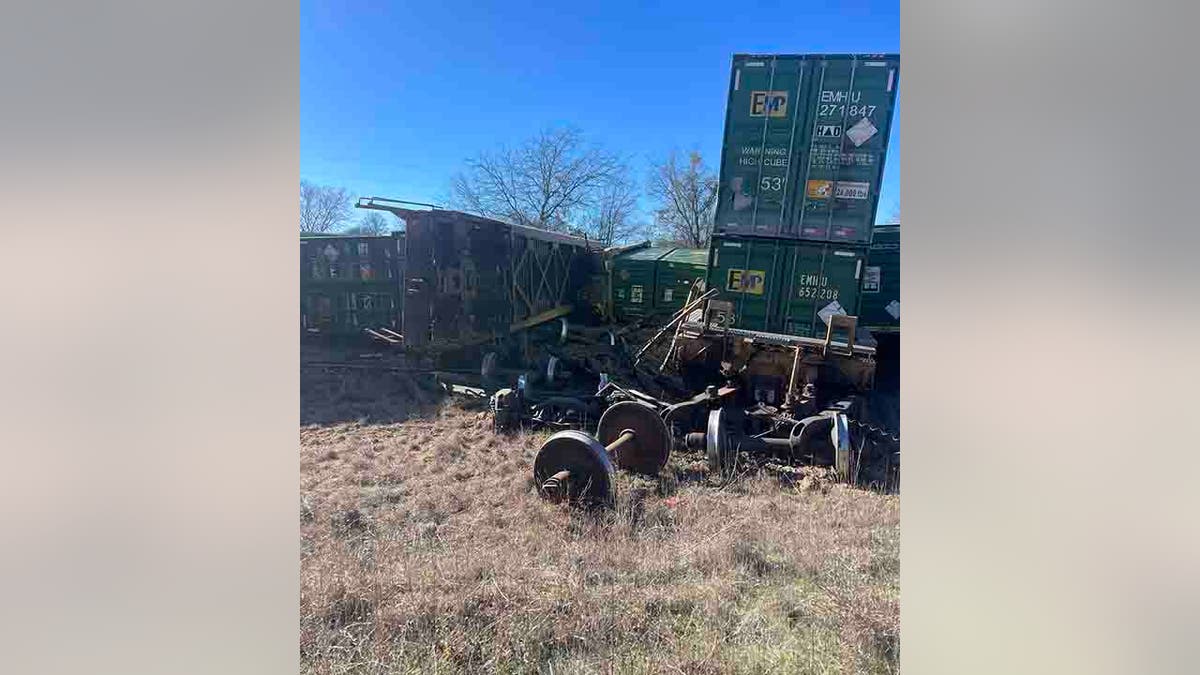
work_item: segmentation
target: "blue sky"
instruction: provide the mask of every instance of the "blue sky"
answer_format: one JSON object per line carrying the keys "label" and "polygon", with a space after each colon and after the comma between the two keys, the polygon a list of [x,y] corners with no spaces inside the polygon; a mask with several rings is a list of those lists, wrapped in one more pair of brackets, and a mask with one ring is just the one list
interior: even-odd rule
{"label": "blue sky", "polygon": [[[737,53],[899,52],[899,1],[886,2],[622,2],[582,3],[482,2],[305,2],[301,3],[301,178],[346,187],[354,194],[446,203],[450,178],[466,158],[501,143],[516,144],[545,126],[571,124],[592,140],[629,158],[639,184],[643,185],[651,162],[665,157],[671,149],[698,149],[714,172],[719,164],[731,54]],[[894,119],[877,220],[884,221],[899,207],[899,111]]]}

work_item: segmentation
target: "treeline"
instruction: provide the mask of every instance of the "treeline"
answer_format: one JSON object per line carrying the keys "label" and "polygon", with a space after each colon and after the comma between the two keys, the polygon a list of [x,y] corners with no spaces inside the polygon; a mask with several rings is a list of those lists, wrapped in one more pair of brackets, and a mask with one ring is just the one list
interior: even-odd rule
{"label": "treeline", "polygon": [[[629,159],[591,142],[575,128],[549,128],[517,145],[487,149],[466,160],[462,168],[451,178],[451,207],[522,225],[588,236],[606,245],[651,239],[698,247],[706,244],[712,228],[717,192],[717,174],[706,165],[698,150],[684,153],[673,152],[650,167],[648,174],[639,181]],[[300,231],[310,233],[342,232],[380,235],[392,229],[380,212],[370,211],[356,221],[351,217],[353,196],[346,188],[317,185],[300,181]]]}

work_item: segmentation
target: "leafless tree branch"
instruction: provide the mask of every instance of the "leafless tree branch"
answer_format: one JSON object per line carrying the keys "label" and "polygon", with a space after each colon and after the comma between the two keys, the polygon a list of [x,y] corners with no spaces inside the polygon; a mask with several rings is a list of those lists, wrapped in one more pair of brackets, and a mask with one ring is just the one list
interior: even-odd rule
{"label": "leafless tree branch", "polygon": [[601,196],[613,181],[619,180],[625,170],[618,157],[599,148],[587,146],[580,131],[570,128],[544,130],[516,148],[502,147],[492,152],[482,152],[465,162],[465,169],[452,179],[452,192],[458,205],[474,212],[520,224],[561,231],[569,228],[574,219],[584,216],[584,211],[597,205]]}
{"label": "leafless tree branch", "polygon": [[384,216],[375,210],[364,215],[355,226],[351,227],[346,230],[346,234],[352,234],[372,236],[384,235],[389,232],[389,226]]}
{"label": "leafless tree branch", "polygon": [[648,227],[636,221],[638,198],[636,187],[623,172],[610,180],[596,192],[593,205],[588,211],[585,220],[587,234],[605,247],[627,242],[635,236],[648,234]]}
{"label": "leafless tree branch", "polygon": [[332,186],[321,186],[302,180],[300,184],[300,231],[308,233],[328,233],[336,230],[349,219],[351,195],[346,189]]}
{"label": "leafless tree branch", "polygon": [[686,164],[681,166],[677,154],[673,151],[665,162],[655,167],[650,176],[648,192],[656,202],[655,221],[666,237],[686,246],[701,247],[706,245],[711,234],[717,197],[717,177],[706,167],[699,152],[693,150],[688,156]]}

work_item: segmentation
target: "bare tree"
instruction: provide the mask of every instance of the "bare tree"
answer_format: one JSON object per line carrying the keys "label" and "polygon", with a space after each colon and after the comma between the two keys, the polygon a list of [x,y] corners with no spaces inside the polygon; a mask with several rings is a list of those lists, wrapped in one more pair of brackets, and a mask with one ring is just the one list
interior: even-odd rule
{"label": "bare tree", "polygon": [[520,224],[562,231],[584,210],[596,204],[598,193],[622,172],[621,162],[616,156],[597,147],[587,145],[579,131],[573,128],[546,129],[515,149],[503,147],[493,152],[484,152],[466,161],[466,169],[455,176],[452,185],[454,199],[460,206],[483,215]]}
{"label": "bare tree", "polygon": [[712,229],[717,196],[718,179],[705,165],[699,152],[693,151],[688,154],[687,164],[681,166],[676,153],[672,152],[665,162],[655,167],[651,175],[648,192],[656,200],[655,219],[657,224],[670,239],[688,246],[701,247],[707,244]]}
{"label": "bare tree", "polygon": [[300,184],[300,231],[310,233],[327,233],[337,230],[350,216],[350,193],[343,188],[328,186],[321,186],[302,180]]}
{"label": "bare tree", "polygon": [[624,175],[618,175],[597,190],[592,208],[587,213],[585,221],[587,234],[606,247],[626,241],[645,228],[635,221],[638,197],[635,185]]}
{"label": "bare tree", "polygon": [[376,211],[371,211],[364,215],[356,225],[347,229],[345,234],[351,234],[371,236],[384,235],[388,233],[389,229],[387,222],[383,215]]}

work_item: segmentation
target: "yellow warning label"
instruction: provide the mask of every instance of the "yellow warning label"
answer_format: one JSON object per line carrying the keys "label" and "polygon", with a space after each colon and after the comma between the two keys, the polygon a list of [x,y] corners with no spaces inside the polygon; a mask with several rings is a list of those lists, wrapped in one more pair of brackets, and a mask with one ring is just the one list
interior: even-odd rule
{"label": "yellow warning label", "polygon": [[727,284],[726,289],[730,291],[760,295],[764,294],[765,284],[765,271],[755,270],[730,269],[727,274]]}
{"label": "yellow warning label", "polygon": [[833,183],[829,180],[808,180],[806,186],[807,197],[811,199],[829,199],[832,195]]}

